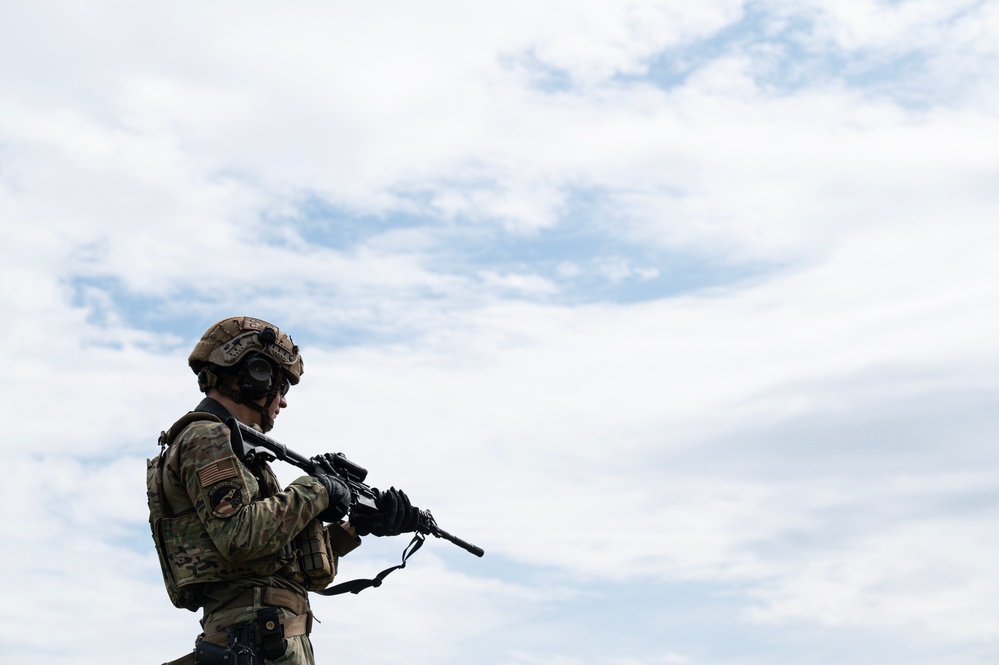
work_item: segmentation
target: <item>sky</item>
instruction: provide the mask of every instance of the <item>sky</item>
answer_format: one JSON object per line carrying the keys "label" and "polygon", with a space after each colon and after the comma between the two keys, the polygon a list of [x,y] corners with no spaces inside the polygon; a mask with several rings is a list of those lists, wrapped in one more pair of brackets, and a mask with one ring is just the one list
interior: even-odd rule
{"label": "sky", "polygon": [[[301,345],[306,372],[271,434],[303,455],[339,451],[368,469],[371,485],[401,487],[445,529],[485,549],[481,560],[434,538],[378,590],[313,601],[318,662],[429,665],[975,665],[999,662],[999,446],[999,185],[999,2],[975,0],[581,0],[483,1],[19,2],[0,0],[0,281],[4,479],[0,486],[0,662],[42,665],[165,662],[192,648],[199,617],[169,604],[149,534],[143,474],[159,433],[200,400],[186,357],[207,327],[226,316],[249,315],[273,322]],[[399,560],[407,538],[371,538],[341,561],[341,580],[370,576]],[[275,464],[286,484],[298,471]]]}

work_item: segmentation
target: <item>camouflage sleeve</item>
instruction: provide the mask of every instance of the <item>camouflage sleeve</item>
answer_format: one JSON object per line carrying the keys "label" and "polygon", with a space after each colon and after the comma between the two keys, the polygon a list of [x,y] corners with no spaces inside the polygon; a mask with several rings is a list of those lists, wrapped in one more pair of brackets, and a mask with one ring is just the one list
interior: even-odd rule
{"label": "camouflage sleeve", "polygon": [[328,496],[322,485],[314,478],[306,476],[297,479],[285,490],[264,499],[257,479],[235,455],[230,444],[229,429],[220,423],[198,422],[187,428],[176,443],[181,444],[180,475],[189,496],[210,537],[220,552],[231,561],[240,562],[273,554],[286,545],[328,505]]}

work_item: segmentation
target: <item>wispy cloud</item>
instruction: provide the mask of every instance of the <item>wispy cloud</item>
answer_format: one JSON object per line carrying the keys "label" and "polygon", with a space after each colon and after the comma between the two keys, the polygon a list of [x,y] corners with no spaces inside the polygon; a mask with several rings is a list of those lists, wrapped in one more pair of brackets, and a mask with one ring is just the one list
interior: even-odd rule
{"label": "wispy cloud", "polygon": [[[305,351],[306,375],[274,434],[303,453],[340,449],[372,470],[373,483],[401,485],[445,526],[488,550],[481,561],[436,542],[376,592],[316,603],[319,656],[362,654],[371,662],[600,663],[986,663],[995,645],[994,487],[997,367],[996,188],[996,8],[989,2],[668,2],[359,3],[176,3],[143,8],[110,0],[81,6],[4,6],[0,14],[0,303],[3,307],[9,480],[0,492],[0,561],[13,610],[4,611],[3,653],[47,665],[179,656],[198,631],[196,618],[169,607],[147,534],[142,478],[157,433],[197,401],[185,354],[210,322],[236,312],[262,316],[291,331]],[[371,574],[394,561],[403,543],[372,540],[344,561],[344,576]],[[128,623],[128,635],[108,646],[105,627]],[[73,623],[63,641],[45,627]]]}

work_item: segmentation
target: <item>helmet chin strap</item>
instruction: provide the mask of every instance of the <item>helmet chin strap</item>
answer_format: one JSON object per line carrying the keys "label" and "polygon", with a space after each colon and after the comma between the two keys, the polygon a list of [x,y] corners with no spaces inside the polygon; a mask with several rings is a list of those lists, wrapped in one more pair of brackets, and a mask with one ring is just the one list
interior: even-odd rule
{"label": "helmet chin strap", "polygon": [[279,398],[277,389],[272,389],[266,396],[270,398],[266,401],[265,407],[255,403],[246,405],[261,413],[261,421],[260,426],[264,433],[269,432],[273,427],[274,421],[270,414],[270,409],[273,405],[275,400]]}
{"label": "helmet chin strap", "polygon": [[234,401],[255,411],[260,415],[260,426],[263,432],[269,432],[273,427],[274,423],[273,419],[270,415],[270,408],[274,405],[274,400],[278,398],[278,390],[274,387],[264,396],[267,398],[263,406],[255,401],[246,399],[238,390],[230,392],[238,396],[229,395]]}

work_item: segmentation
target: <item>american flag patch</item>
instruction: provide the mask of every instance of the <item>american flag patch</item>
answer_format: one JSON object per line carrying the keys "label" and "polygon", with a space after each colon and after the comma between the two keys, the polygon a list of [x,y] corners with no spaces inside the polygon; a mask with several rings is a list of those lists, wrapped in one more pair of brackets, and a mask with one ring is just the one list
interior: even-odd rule
{"label": "american flag patch", "polygon": [[208,487],[218,482],[238,475],[236,469],[235,458],[230,456],[224,459],[213,462],[204,466],[197,471],[202,487]]}

